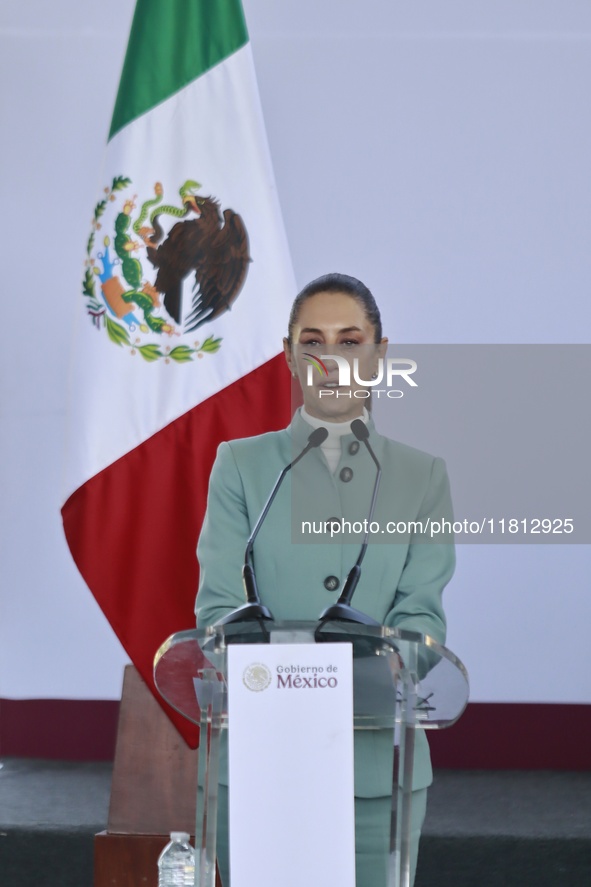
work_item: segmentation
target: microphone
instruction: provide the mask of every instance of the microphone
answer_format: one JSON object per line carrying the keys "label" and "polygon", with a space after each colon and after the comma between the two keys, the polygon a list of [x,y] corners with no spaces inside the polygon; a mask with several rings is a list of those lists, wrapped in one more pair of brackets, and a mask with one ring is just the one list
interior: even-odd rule
{"label": "microphone", "polygon": [[336,604],[331,605],[322,612],[319,618],[319,625],[317,631],[328,621],[344,621],[357,623],[365,625],[376,626],[380,624],[374,619],[351,606],[351,601],[361,574],[361,565],[366,553],[369,537],[369,526],[373,518],[381,476],[381,466],[369,442],[369,431],[365,423],[360,419],[354,419],[351,424],[351,430],[357,439],[364,443],[377,469],[369,511],[365,534],[358,558],[348,575],[341,594]]}
{"label": "microphone", "polygon": [[312,431],[304,448],[295,459],[284,468],[280,473],[247,542],[242,572],[242,576],[247,602],[219,620],[216,624],[223,625],[254,620],[275,620],[268,608],[262,604],[257,584],[252,552],[256,538],[287,473],[312,449],[319,447],[328,438],[328,430],[322,426]]}

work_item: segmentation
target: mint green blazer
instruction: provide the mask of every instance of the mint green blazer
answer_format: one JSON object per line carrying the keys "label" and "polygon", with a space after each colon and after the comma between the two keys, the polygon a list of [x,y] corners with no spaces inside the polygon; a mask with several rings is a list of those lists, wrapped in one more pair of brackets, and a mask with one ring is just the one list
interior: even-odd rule
{"label": "mint green blazer", "polygon": [[[255,542],[253,556],[261,599],[277,620],[315,620],[328,605],[336,601],[359,552],[364,532],[327,533],[309,532],[309,528],[321,529],[326,520],[363,521],[367,518],[377,468],[366,449],[352,434],[341,437],[341,460],[332,474],[320,448],[310,451],[287,475]],[[443,460],[379,435],[369,420],[370,442],[383,469],[372,526],[380,532],[372,533],[352,605],[385,625],[425,633],[444,644],[446,625],[441,596],[455,566],[454,547],[450,541],[422,541],[414,526],[403,532],[402,522],[453,519],[447,474]],[[199,627],[211,624],[245,602],[241,573],[246,542],[280,471],[302,450],[312,429],[298,412],[287,430],[221,444],[211,474],[207,510],[197,550],[200,567],[200,584],[195,607]],[[356,794],[360,797],[382,797],[391,793],[391,744],[377,733],[356,737]],[[416,743],[413,789],[424,788],[432,782],[428,744],[423,730],[418,730]],[[397,524],[398,533],[386,533],[387,524]]]}

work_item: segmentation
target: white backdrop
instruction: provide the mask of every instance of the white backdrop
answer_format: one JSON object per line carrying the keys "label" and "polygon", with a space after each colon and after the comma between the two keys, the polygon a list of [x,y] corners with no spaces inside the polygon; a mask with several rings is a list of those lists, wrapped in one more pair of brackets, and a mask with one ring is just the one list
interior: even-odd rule
{"label": "white backdrop", "polygon": [[[591,81],[591,5],[585,0],[364,0],[244,0],[277,181],[298,284],[329,270],[342,270],[368,282],[382,307],[390,339],[409,342],[588,342],[590,333],[591,129],[588,94]],[[79,296],[83,257],[92,209],[101,183],[101,161],[135,0],[3,0],[0,10],[0,52],[2,143],[2,306],[0,313],[0,691],[1,697],[118,698],[125,655],[74,566],[64,542],[60,514],[72,305]],[[446,593],[450,645],[469,666],[474,701],[591,702],[591,657],[586,640],[591,619],[590,546],[466,546],[459,547],[457,573]]]}

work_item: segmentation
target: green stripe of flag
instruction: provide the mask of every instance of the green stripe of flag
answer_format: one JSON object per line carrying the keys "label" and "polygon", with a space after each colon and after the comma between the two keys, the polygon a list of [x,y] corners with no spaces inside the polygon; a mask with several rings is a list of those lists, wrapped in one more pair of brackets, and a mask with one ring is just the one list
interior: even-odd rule
{"label": "green stripe of flag", "polygon": [[248,34],[240,0],[137,0],[132,26],[109,135],[109,140],[126,125],[176,92],[232,54],[248,42]]}

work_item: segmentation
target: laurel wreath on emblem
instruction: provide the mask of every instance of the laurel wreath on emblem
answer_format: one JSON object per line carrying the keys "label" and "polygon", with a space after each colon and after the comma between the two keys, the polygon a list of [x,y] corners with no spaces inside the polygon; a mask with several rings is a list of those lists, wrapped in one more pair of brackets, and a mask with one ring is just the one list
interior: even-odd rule
{"label": "laurel wreath on emblem", "polygon": [[[97,245],[98,234],[110,203],[116,203],[119,195],[131,186],[132,180],[124,176],[116,176],[95,207],[91,233],[88,240],[82,292],[87,301],[87,311],[96,329],[104,328],[113,344],[129,348],[132,355],[138,353],[148,362],[159,361],[185,363],[219,351],[222,339],[211,334],[202,342],[163,346],[161,337],[183,336],[212,321],[231,308],[243,287],[250,263],[248,235],[241,217],[230,208],[221,213],[219,200],[197,194],[201,186],[196,180],[186,180],[179,190],[181,206],[162,203],[164,194],[162,184],[156,183],[153,196],[142,203],[136,218],[137,196],[121,196],[121,204],[114,215],[112,235],[103,235],[102,245]],[[194,280],[190,306],[183,305],[183,284],[191,274]],[[166,235],[162,223],[165,215],[177,219]],[[148,259],[149,266],[147,274],[139,256]],[[152,336],[159,336],[160,340],[148,341]]]}
{"label": "laurel wreath on emblem", "polygon": [[261,663],[253,663],[245,668],[243,675],[243,682],[248,689],[255,692],[259,692],[267,689],[271,682],[271,673],[267,666]]}

